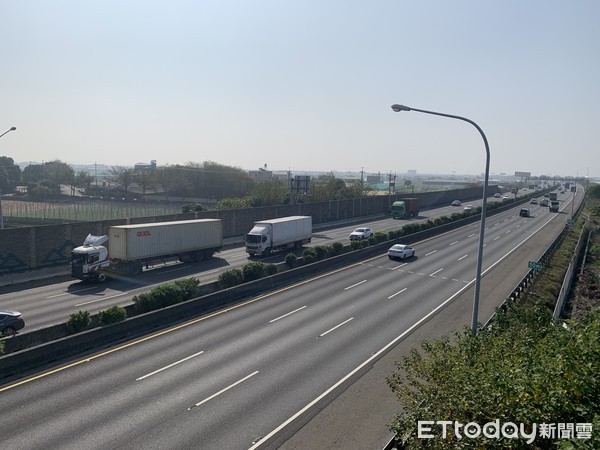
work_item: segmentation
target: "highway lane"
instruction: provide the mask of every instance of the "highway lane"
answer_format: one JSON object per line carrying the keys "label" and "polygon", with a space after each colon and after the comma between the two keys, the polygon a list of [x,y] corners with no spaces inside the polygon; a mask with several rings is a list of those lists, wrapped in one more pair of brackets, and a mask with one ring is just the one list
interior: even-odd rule
{"label": "highway lane", "polygon": [[[114,305],[131,305],[133,296],[148,291],[159,284],[187,277],[196,277],[203,283],[216,281],[221,271],[233,268],[238,268],[250,261],[242,246],[222,250],[211,260],[196,264],[186,264],[176,263],[157,266],[134,278],[108,281],[102,284],[87,283],[71,280],[56,282],[49,280],[47,284],[30,287],[27,284],[0,288],[0,308],[19,310],[24,316],[27,327],[20,332],[24,333],[48,326],[65,322],[69,315],[80,310],[85,310],[95,313]],[[316,230],[311,245],[328,244],[337,241],[347,243],[350,232],[358,226],[368,226],[377,231],[387,231],[401,228],[404,224],[431,219],[456,212],[462,212],[463,208],[447,206],[434,209],[422,211],[418,219],[404,220],[384,219],[367,221],[363,224],[344,225],[325,230]],[[286,253],[281,253],[268,258],[256,259],[265,262],[281,262]],[[476,206],[482,204],[480,200],[469,203]]]}
{"label": "highway lane", "polygon": [[[293,432],[308,416],[338,393],[339,389],[327,394],[331,387],[341,384],[341,389],[362,373],[385,346],[398,339],[419,321],[472,284],[477,241],[474,225],[416,244],[417,257],[406,261],[390,261],[383,255],[260,298],[222,313],[196,320],[130,346],[85,359],[72,367],[24,384],[2,388],[0,395],[6,413],[0,420],[4,445],[22,448],[113,448],[126,447],[153,448],[250,448],[255,441],[264,442],[264,448],[275,448],[279,437]],[[536,230],[543,233],[543,223],[563,217],[540,210],[538,216],[525,220],[511,212],[498,215],[488,224],[484,268],[489,268]],[[289,418],[295,419],[280,432],[268,436]],[[318,406],[295,418],[312,401]]]}

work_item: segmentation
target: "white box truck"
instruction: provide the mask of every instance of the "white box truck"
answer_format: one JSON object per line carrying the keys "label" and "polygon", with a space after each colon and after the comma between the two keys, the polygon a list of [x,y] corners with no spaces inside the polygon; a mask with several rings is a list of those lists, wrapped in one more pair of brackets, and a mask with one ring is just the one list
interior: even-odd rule
{"label": "white box truck", "polygon": [[[89,234],[82,246],[73,249],[71,256],[71,273],[74,278],[101,282],[112,276],[130,276],[138,274],[150,263],[175,259],[182,261],[199,261],[209,258],[222,247],[223,241],[222,223],[218,218],[177,221],[115,226],[110,226],[108,235],[96,236]],[[101,244],[109,242],[108,249]]]}
{"label": "white box truck", "polygon": [[291,216],[286,217],[255,222],[254,226],[246,236],[246,252],[252,255],[267,255],[273,251],[295,247],[294,248],[299,249],[305,244],[311,242],[312,232],[312,216]]}

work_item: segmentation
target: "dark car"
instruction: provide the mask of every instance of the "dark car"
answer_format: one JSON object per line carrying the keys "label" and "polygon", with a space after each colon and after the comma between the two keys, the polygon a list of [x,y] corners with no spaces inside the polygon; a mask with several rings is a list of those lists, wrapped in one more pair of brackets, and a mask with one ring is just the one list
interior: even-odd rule
{"label": "dark car", "polygon": [[8,336],[13,335],[20,329],[24,328],[25,324],[24,320],[20,312],[8,310],[0,310],[0,335],[4,336]]}
{"label": "dark car", "polygon": [[530,217],[530,212],[528,208],[522,208],[520,211],[519,216],[524,217]]}

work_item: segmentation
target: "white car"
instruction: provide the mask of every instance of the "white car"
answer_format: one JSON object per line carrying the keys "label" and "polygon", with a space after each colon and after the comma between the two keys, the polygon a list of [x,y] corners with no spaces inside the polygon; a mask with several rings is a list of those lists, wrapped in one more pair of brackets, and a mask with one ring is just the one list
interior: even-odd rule
{"label": "white car", "polygon": [[372,229],[368,228],[357,228],[349,235],[349,239],[352,240],[359,240],[366,239],[370,237],[374,234]]}
{"label": "white car", "polygon": [[467,205],[464,207],[464,211],[466,212],[471,211],[473,210],[473,206],[471,205]]}
{"label": "white car", "polygon": [[389,259],[404,259],[415,255],[415,250],[411,247],[407,245],[401,244],[394,244],[388,251],[388,255]]}

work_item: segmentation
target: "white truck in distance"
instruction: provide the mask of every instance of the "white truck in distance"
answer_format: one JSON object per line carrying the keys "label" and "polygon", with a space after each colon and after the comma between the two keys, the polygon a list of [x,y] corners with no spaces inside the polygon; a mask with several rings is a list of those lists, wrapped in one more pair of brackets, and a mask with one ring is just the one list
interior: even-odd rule
{"label": "white truck in distance", "polygon": [[253,228],[246,236],[246,252],[252,255],[267,255],[273,251],[282,249],[293,248],[299,249],[305,244],[311,242],[312,232],[312,216],[291,216],[280,218],[255,222]]}
{"label": "white truck in distance", "polygon": [[[82,246],[73,249],[71,256],[71,273],[74,278],[102,282],[111,276],[132,276],[140,273],[145,265],[154,262],[163,262],[170,259],[177,259],[181,261],[199,261],[209,258],[222,247],[223,241],[222,223],[218,218],[177,221],[115,226],[110,227],[108,235],[98,236],[88,235]],[[107,240],[110,248],[102,246]]]}

